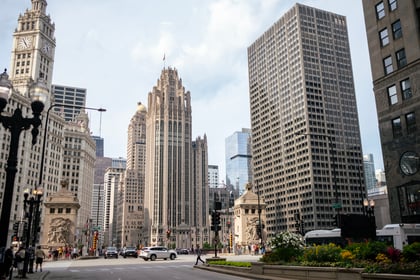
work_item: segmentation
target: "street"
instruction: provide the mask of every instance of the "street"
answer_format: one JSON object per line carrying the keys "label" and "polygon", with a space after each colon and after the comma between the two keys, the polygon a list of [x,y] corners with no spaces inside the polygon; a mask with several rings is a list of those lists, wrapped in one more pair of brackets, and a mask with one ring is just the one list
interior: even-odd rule
{"label": "street", "polygon": [[[129,258],[125,259],[121,257],[117,259],[103,259],[103,258],[88,260],[70,260],[50,261],[44,262],[44,271],[50,271],[44,279],[99,279],[103,280],[108,279],[124,280],[137,279],[181,279],[185,280],[192,279],[225,279],[229,280],[246,279],[246,278],[227,275],[193,268],[196,257],[193,255],[179,255],[177,259],[173,260],[167,260],[145,261],[140,258]],[[260,256],[240,255],[242,256],[228,256],[227,259],[234,261],[257,261]],[[203,259],[213,256],[211,255],[205,255]]]}

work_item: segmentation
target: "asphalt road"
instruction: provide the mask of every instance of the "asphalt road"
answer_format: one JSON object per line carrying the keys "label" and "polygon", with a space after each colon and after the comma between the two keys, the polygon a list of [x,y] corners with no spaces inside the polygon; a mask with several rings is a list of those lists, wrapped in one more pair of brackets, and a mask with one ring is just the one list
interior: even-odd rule
{"label": "asphalt road", "polygon": [[[48,280],[67,279],[129,280],[147,279],[160,280],[180,279],[185,280],[193,279],[208,280],[216,280],[220,279],[229,280],[248,279],[243,277],[237,277],[194,268],[195,260],[195,255],[179,255],[177,259],[173,260],[167,260],[145,261],[140,258],[97,259],[89,260],[67,260],[44,262],[44,271],[49,271],[44,279]],[[254,261],[258,260],[258,256],[251,256],[244,255],[240,256],[228,256],[227,260],[250,261]],[[212,255],[201,257],[204,259]]]}

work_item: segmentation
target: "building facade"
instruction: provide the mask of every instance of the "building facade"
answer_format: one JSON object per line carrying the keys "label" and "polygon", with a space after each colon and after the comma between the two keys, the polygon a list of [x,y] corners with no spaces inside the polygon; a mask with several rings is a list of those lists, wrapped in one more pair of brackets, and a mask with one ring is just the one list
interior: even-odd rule
{"label": "building facade", "polygon": [[374,92],[377,110],[383,157],[384,161],[391,219],[391,223],[420,223],[420,171],[420,140],[420,130],[416,124],[420,114],[420,95],[419,91],[420,71],[420,32],[418,28],[419,24],[420,5],[418,1],[387,0],[382,1],[366,0],[363,4],[365,23],[369,49]]}
{"label": "building facade", "polygon": [[216,165],[209,165],[208,168],[208,184],[209,188],[217,188],[219,184],[219,167]]}
{"label": "building facade", "polygon": [[56,85],[52,85],[51,90],[52,88],[52,93],[54,97],[54,104],[62,104],[68,106],[73,106],[71,107],[62,107],[58,106],[54,107],[54,111],[62,116],[67,122],[74,121],[79,114],[84,111],[84,110],[79,107],[86,107],[86,102],[87,90],[83,88],[74,87],[70,86]]}
{"label": "building facade", "polygon": [[[147,240],[149,245],[163,245],[180,247],[184,246],[191,247],[191,239],[193,228],[196,219],[193,215],[195,209],[193,199],[197,190],[203,191],[201,184],[207,185],[208,181],[207,167],[207,156],[199,155],[203,162],[193,159],[193,149],[199,146],[193,147],[192,136],[191,96],[189,91],[186,91],[176,69],[164,68],[159,79],[148,96],[146,152],[146,178],[144,214]],[[207,148],[200,147],[201,151],[207,153]],[[198,199],[202,199],[198,191]],[[200,176],[194,180],[193,176]]]}
{"label": "building facade", "polygon": [[252,172],[251,139],[251,130],[244,128],[242,130],[234,133],[230,136],[225,139],[225,152],[226,174],[226,185],[233,185],[238,188],[240,193],[242,193],[245,191],[247,183],[252,182]]}
{"label": "building facade", "polygon": [[364,170],[366,189],[367,191],[371,190],[375,188],[377,184],[376,182],[375,171],[374,159],[372,154],[367,154],[363,156],[364,166]]}
{"label": "building facade", "polygon": [[365,194],[365,187],[359,176],[363,166],[360,134],[346,20],[344,16],[299,4],[296,4],[255,41],[248,48],[249,84],[251,117],[253,173],[253,186],[266,202],[266,229],[269,235],[284,230],[295,231],[295,217],[301,217],[305,230],[332,228],[340,214],[349,213],[362,213],[362,201]]}

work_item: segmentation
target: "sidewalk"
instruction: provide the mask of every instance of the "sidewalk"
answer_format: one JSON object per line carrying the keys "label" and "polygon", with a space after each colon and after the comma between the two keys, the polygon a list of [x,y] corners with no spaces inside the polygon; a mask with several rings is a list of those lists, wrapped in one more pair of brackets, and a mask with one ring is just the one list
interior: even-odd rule
{"label": "sidewalk", "polygon": [[[49,273],[49,271],[42,271],[44,272],[40,272],[28,273],[26,274],[26,278],[24,278],[24,279],[35,280],[42,280],[46,278],[46,277]],[[14,269],[13,271],[13,275],[11,279],[23,279],[16,275],[18,275],[17,269]],[[11,278],[6,278],[9,279]]]}

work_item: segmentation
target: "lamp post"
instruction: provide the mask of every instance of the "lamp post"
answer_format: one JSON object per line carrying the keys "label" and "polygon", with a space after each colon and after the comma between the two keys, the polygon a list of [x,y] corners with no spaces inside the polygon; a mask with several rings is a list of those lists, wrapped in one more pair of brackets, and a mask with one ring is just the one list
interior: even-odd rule
{"label": "lamp post", "polygon": [[28,130],[32,125],[32,145],[36,144],[36,139],[39,132],[38,128],[41,124],[40,115],[44,108],[44,106],[48,93],[48,89],[43,80],[41,78],[29,88],[29,95],[32,101],[31,106],[33,114],[33,118],[23,117],[21,108],[16,108],[12,116],[4,116],[1,114],[5,108],[12,93],[13,88],[8,76],[6,69],[0,76],[0,121],[4,127],[10,131],[11,135],[10,146],[6,169],[6,181],[3,196],[3,200],[0,221],[0,253],[4,252],[6,246],[9,240],[8,235],[13,196],[15,176],[17,172],[18,151],[20,134],[23,130]]}
{"label": "lamp post", "polygon": [[332,138],[330,135],[324,134],[301,133],[295,133],[295,135],[296,135],[317,136],[326,138],[328,140],[330,151],[331,149],[331,157],[333,173],[333,185],[335,200],[335,202],[332,207],[337,210],[337,226],[340,227],[340,211],[342,207],[341,203],[339,201],[336,173],[336,157],[335,159],[336,154],[334,146],[332,142]]}
{"label": "lamp post", "polygon": [[[34,234],[32,231],[33,229],[37,229],[37,223],[36,225],[37,216],[35,215],[35,222],[34,219],[34,207],[35,209],[35,213],[38,211],[41,200],[42,194],[42,190],[38,189],[33,191],[33,195],[29,198],[29,193],[30,193],[29,189],[25,189],[24,194],[24,207],[27,219],[28,219],[27,224],[27,228],[25,240],[25,246],[26,250],[25,255],[23,272],[22,276],[25,277],[27,272],[29,273],[33,273],[33,262],[34,256],[30,256],[34,253],[34,247],[30,248],[30,244],[34,245],[36,238],[37,230],[34,230]],[[29,207],[29,211],[26,211],[28,205]],[[32,221],[34,223],[32,228]],[[30,264],[30,259],[32,261]]]}
{"label": "lamp post", "polygon": [[365,198],[363,201],[363,205],[365,210],[366,215],[370,217],[374,217],[374,213],[375,201],[372,199],[369,200]]}
{"label": "lamp post", "polygon": [[260,249],[262,245],[262,230],[261,213],[260,196],[259,191],[259,187],[257,182],[256,185],[257,189],[258,205],[258,227],[257,232],[260,242]]}

